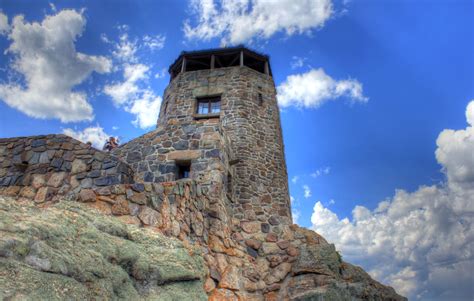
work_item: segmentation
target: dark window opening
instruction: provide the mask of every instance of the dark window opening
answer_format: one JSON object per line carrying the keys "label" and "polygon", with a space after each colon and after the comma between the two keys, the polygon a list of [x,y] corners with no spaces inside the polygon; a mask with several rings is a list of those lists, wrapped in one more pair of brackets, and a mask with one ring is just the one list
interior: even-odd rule
{"label": "dark window opening", "polygon": [[232,53],[218,55],[215,55],[215,68],[231,67],[240,65],[240,52],[236,52]]}
{"label": "dark window opening", "polygon": [[266,61],[256,58],[253,56],[244,53],[244,65],[261,73],[265,73],[265,65]]}
{"label": "dark window opening", "polygon": [[163,112],[166,116],[168,105],[168,100],[165,104],[165,106]]}
{"label": "dark window opening", "polygon": [[263,103],[263,97],[262,93],[258,93],[258,99],[259,105],[262,105]]}
{"label": "dark window opening", "polygon": [[195,56],[191,58],[186,58],[186,70],[184,71],[195,71],[200,70],[211,69],[211,63],[210,58],[211,57],[207,56],[197,57]]}
{"label": "dark window opening", "polygon": [[201,98],[197,100],[197,114],[205,115],[206,114],[215,114],[220,112],[221,106],[221,102],[220,97],[214,97],[212,98]]}
{"label": "dark window opening", "polygon": [[268,57],[260,55],[244,49],[239,49],[235,50],[218,51],[203,53],[192,53],[181,56],[179,61],[175,62],[169,69],[170,75],[170,80],[172,79],[182,72],[214,69],[221,68],[241,66],[245,66],[264,74],[272,75],[268,61]]}
{"label": "dark window opening", "polygon": [[232,187],[232,177],[230,173],[227,176],[227,197],[230,198],[232,197],[233,190]]}
{"label": "dark window opening", "polygon": [[191,166],[190,162],[178,162],[176,163],[177,167],[177,179],[183,179],[190,178]]}

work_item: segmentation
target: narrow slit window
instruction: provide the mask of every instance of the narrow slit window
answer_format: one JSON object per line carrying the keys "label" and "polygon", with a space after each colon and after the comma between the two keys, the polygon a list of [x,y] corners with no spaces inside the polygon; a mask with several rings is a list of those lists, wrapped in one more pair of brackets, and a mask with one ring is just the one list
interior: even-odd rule
{"label": "narrow slit window", "polygon": [[258,93],[258,99],[259,105],[262,105],[263,103],[263,97],[262,93]]}
{"label": "narrow slit window", "polygon": [[190,162],[177,162],[177,179],[183,179],[190,178],[191,166]]}
{"label": "narrow slit window", "polygon": [[219,113],[221,109],[221,101],[219,97],[216,97],[212,98],[202,98],[198,99],[197,112],[199,114],[212,114]]}
{"label": "narrow slit window", "polygon": [[228,173],[227,178],[227,194],[228,198],[232,198],[233,191],[232,186],[233,188],[232,177],[230,173]]}

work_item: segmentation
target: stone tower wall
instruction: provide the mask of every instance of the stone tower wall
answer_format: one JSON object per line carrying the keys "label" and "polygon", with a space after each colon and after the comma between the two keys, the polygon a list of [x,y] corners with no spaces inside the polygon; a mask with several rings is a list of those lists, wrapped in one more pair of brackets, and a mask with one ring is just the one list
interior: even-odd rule
{"label": "stone tower wall", "polygon": [[[219,124],[219,132],[224,143],[219,147],[224,170],[221,170],[224,184],[229,203],[233,210],[233,217],[242,220],[264,222],[265,227],[282,223],[291,223],[291,216],[287,180],[287,174],[283,148],[283,143],[273,78],[244,66],[186,72],[178,75],[166,89],[157,128],[170,128],[170,124],[183,127],[190,124],[214,120]],[[219,118],[203,119],[196,115],[197,97],[221,96],[221,112]],[[229,184],[229,174],[232,180]],[[204,147],[202,142],[199,147]]]}

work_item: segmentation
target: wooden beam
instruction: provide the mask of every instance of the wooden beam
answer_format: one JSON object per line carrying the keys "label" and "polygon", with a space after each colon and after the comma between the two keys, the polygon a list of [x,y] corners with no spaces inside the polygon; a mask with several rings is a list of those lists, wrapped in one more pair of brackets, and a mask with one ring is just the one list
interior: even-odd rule
{"label": "wooden beam", "polygon": [[227,67],[229,67],[233,65],[239,58],[240,60],[240,56],[238,55],[236,55],[233,60],[229,63]]}
{"label": "wooden beam", "polygon": [[215,56],[215,60],[219,65],[219,67],[223,67],[221,62],[218,56]]}
{"label": "wooden beam", "polygon": [[243,51],[240,51],[240,67],[243,67],[244,65],[244,56]]}
{"label": "wooden beam", "polygon": [[215,67],[215,55],[213,54],[212,53],[211,58],[210,69],[214,69]]}
{"label": "wooden beam", "polygon": [[182,73],[186,72],[186,59],[187,58],[183,57],[182,62],[181,71]]}

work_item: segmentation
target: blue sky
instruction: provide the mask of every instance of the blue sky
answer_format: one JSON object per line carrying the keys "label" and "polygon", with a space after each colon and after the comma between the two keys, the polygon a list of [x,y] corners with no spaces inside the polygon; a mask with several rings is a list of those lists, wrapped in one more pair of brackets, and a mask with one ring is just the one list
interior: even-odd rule
{"label": "blue sky", "polygon": [[[243,7],[233,3],[189,1],[10,1],[0,0],[0,48],[3,54],[0,63],[0,137],[20,136],[63,132],[98,145],[109,135],[119,136],[123,143],[153,129],[162,94],[169,80],[166,69],[182,51],[238,44],[242,43],[270,55],[274,79],[278,89],[293,210],[299,224],[316,230],[333,241],[346,259],[361,265],[375,277],[416,300],[472,299],[472,273],[460,266],[473,267],[472,224],[474,180],[474,144],[468,104],[474,97],[474,5],[472,1],[338,1],[334,0],[294,1],[243,1]],[[451,220],[448,235],[461,232],[451,247],[441,248],[443,243],[433,236],[422,250],[418,246],[431,229],[440,220]],[[463,279],[455,283],[441,280],[436,266],[445,261],[442,267]],[[419,208],[436,213],[417,218],[425,223],[423,227],[415,227],[408,217],[417,216]],[[398,256],[394,264],[384,267],[375,261]],[[389,226],[379,227],[381,221],[401,226],[389,231]],[[66,29],[55,33],[53,28],[67,28],[76,32],[71,37]],[[362,235],[366,232],[379,232],[380,236]],[[408,260],[404,256],[419,259],[423,264]],[[380,245],[401,251],[370,247]],[[451,210],[439,210],[439,203]],[[404,214],[392,215],[396,210],[402,210]],[[400,240],[414,234],[413,240]],[[453,251],[457,246],[466,252]]]}

